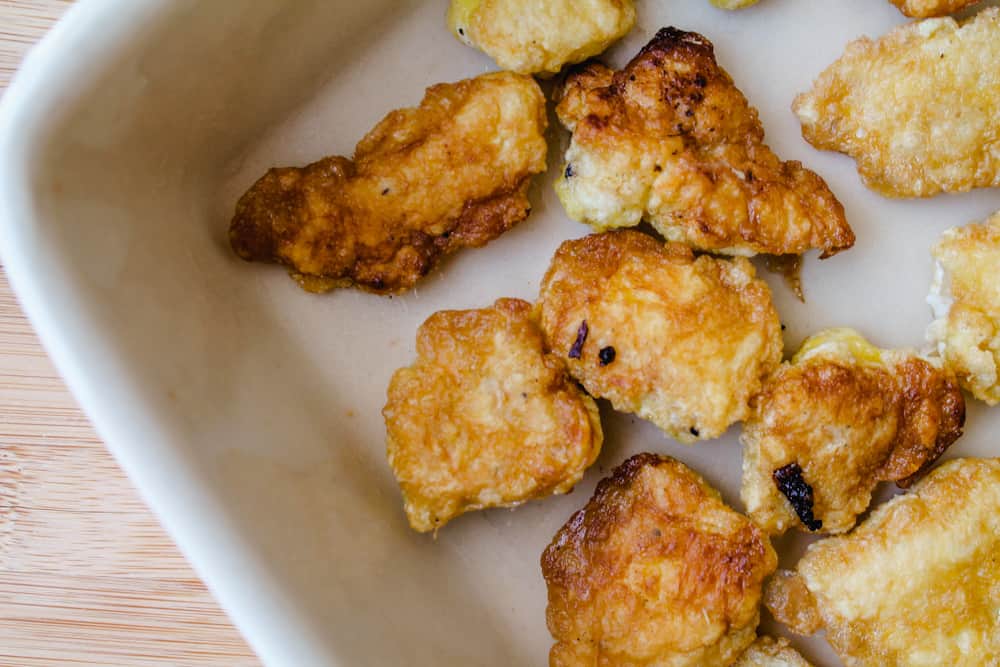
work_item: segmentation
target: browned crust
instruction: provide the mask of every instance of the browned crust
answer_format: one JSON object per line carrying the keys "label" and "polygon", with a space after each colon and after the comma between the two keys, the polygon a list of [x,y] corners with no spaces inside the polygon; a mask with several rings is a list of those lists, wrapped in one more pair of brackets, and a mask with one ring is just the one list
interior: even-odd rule
{"label": "browned crust", "polygon": [[[748,415],[747,402],[781,361],[780,322],[766,284],[756,276],[752,265],[744,258],[722,259],[704,255],[696,256],[688,245],[662,242],[648,235],[627,228],[567,241],[559,246],[539,288],[538,315],[550,349],[565,356],[570,372],[593,396],[608,399],[616,409],[650,419],[672,437],[687,443],[718,437],[726,428]],[[599,353],[606,346],[614,346],[616,362],[602,365]],[[582,321],[586,321],[589,335],[580,340]],[[646,296],[635,300],[636,290]]]}
{"label": "browned crust", "polygon": [[331,191],[353,171],[353,163],[335,155],[302,168],[273,168],[239,199],[229,234],[230,242],[235,252],[244,260],[280,263],[295,267],[288,259],[288,247],[293,244],[311,246],[310,255],[325,257],[320,275],[310,277],[331,282],[331,287],[356,286],[367,291],[386,294],[405,291],[433,269],[443,257],[465,247],[481,247],[525,219],[531,210],[527,194],[531,179],[530,175],[490,197],[467,202],[458,217],[443,221],[440,234],[400,227],[387,238],[374,245],[357,242],[364,232],[358,227],[366,223],[344,206],[338,206],[328,219],[331,224],[305,242],[299,233],[310,218],[305,194],[310,190],[328,192],[331,200],[336,198]]}
{"label": "browned crust", "polygon": [[[621,647],[632,639],[605,634],[600,619],[612,614],[620,620],[626,614],[637,636],[650,635],[651,646],[641,647],[647,661],[652,650],[671,665],[669,657],[683,655],[694,661],[702,650],[703,660],[734,660],[753,639],[752,628],[756,623],[763,579],[775,570],[776,557],[767,537],[750,521],[725,506],[714,490],[696,473],[671,457],[645,453],[632,456],[599,483],[590,501],[561,528],[541,557],[541,567],[549,589],[548,626],[557,641],[551,664],[593,664],[566,656],[596,655],[601,664],[631,664],[637,657]],[[661,562],[679,577],[661,589],[654,581],[645,581],[639,594],[628,579],[647,566],[657,570]],[[675,614],[698,617],[694,627],[676,627]],[[709,629],[704,637],[698,633],[721,622],[726,629],[721,638]],[[730,632],[739,637],[732,646],[720,644]],[[675,630],[677,636],[656,634],[665,627]]]}
{"label": "browned crust", "polygon": [[519,299],[501,298],[488,308],[436,311],[419,327],[416,340],[417,360],[413,365],[397,370],[390,381],[383,410],[386,427],[387,458],[403,494],[405,508],[411,527],[420,532],[436,531],[459,514],[489,507],[512,507],[532,499],[570,491],[599,453],[603,437],[597,406],[571,379],[559,356],[544,352],[543,335],[532,315],[532,304]]}
{"label": "browned crust", "polygon": [[[752,517],[768,530],[780,534],[787,526],[807,527],[812,516],[821,521],[824,532],[840,533],[851,529],[857,516],[867,508],[877,483],[889,480],[904,489],[920,478],[961,435],[965,412],[964,399],[954,375],[906,351],[885,351],[879,363],[859,362],[839,357],[813,357],[778,369],[751,402],[752,415],[744,425],[745,466],[742,493]],[[793,464],[799,465],[803,486],[790,487],[792,498],[773,475]],[[792,509],[799,515],[794,521]]]}
{"label": "browned crust", "polygon": [[[546,580],[550,585],[566,587],[578,599],[586,599],[592,590],[603,585],[616,575],[616,567],[598,554],[610,535],[633,510],[636,500],[631,496],[634,483],[645,467],[669,466],[682,468],[691,478],[682,481],[684,497],[678,504],[693,515],[697,512],[697,501],[707,498],[695,473],[674,458],[650,453],[640,453],[628,459],[612,471],[611,475],[601,480],[587,505],[573,514],[542,554],[541,564]],[[692,583],[699,590],[688,593],[693,596],[709,593],[716,594],[722,599],[744,592],[749,586],[749,579],[760,574],[760,562],[766,562],[770,550],[767,538],[748,521],[738,533],[734,542],[746,548],[730,552],[720,552],[718,543],[705,537],[694,525],[686,526],[681,541],[663,539],[656,548],[665,554],[684,554],[700,566],[712,561],[720,567],[706,567]],[[671,516],[670,510],[665,510],[667,517],[684,519],[684,516]],[[588,561],[598,569],[586,568]],[[590,553],[599,556],[592,560]],[[651,545],[643,545],[645,551]]]}
{"label": "browned crust", "polygon": [[[892,481],[904,489],[921,477],[962,434],[965,417],[965,401],[955,378],[917,357],[909,357],[893,367],[893,372],[846,365],[832,361],[807,365],[796,380],[803,388],[800,395],[815,397],[841,397],[845,402],[842,409],[857,410],[860,418],[873,421],[893,411],[898,414],[896,434],[888,448],[889,456],[873,475],[876,481]],[[770,400],[777,387],[772,380],[751,403],[757,411]]]}
{"label": "browned crust", "polygon": [[[692,183],[712,183],[710,198],[672,215],[669,224],[683,227],[696,247],[712,251],[741,246],[766,254],[800,254],[811,248],[819,248],[824,259],[853,246],[855,239],[842,206],[822,178],[796,161],[781,161],[764,142],[764,132],[757,113],[716,60],[712,43],[702,35],[670,27],[661,29],[626,67],[616,72],[596,62],[587,63],[573,69],[557,94],[559,118],[574,128],[574,139],[592,147],[616,140],[616,136],[647,135],[681,140],[684,148],[671,158],[683,163],[683,170],[694,170],[685,177]],[[740,191],[740,215],[716,213],[717,206],[735,206],[730,194],[721,194],[721,184]],[[797,209],[794,221],[784,220],[789,204]],[[733,169],[748,176],[734,180]]]}
{"label": "browned crust", "polygon": [[[541,556],[541,567],[546,580],[549,584],[573,590],[579,596],[585,597],[589,589],[600,586],[609,572],[603,571],[591,574],[572,567],[567,567],[567,557],[571,565],[584,565],[586,558],[583,554],[590,546],[603,542],[618,521],[620,515],[629,509],[627,499],[622,497],[644,467],[660,465],[672,459],[651,453],[640,453],[629,458],[613,470],[610,476],[603,478],[598,484],[590,500],[585,507],[575,512],[558,532]],[[580,557],[566,556],[567,552],[571,552]]]}
{"label": "browned crust", "polygon": [[905,15],[912,18],[925,18],[946,16],[980,2],[980,0],[889,0]]}
{"label": "browned crust", "polygon": [[[608,278],[616,273],[625,259],[632,256],[648,254],[674,263],[689,264],[694,261],[695,255],[689,246],[677,243],[663,243],[648,234],[626,229],[588,235],[584,237],[563,242],[557,249],[543,283],[549,282],[557,265],[564,264],[579,266],[582,273],[588,277]],[[601,290],[595,281],[587,280],[594,287],[588,291],[588,296],[594,299],[600,298]]]}
{"label": "browned crust", "polygon": [[896,367],[896,377],[899,385],[901,417],[899,430],[890,457],[882,468],[880,479],[894,481],[900,488],[906,488],[922,477],[945,451],[962,435],[965,418],[965,402],[957,381],[954,377],[935,368],[922,359],[912,357]]}
{"label": "browned crust", "polygon": [[320,160],[302,168],[271,168],[238,200],[229,231],[229,239],[234,251],[242,258],[248,261],[279,261],[278,249],[294,241],[303,224],[306,205],[306,191],[345,180],[354,173],[353,163],[346,158],[335,156]]}
{"label": "browned crust", "polygon": [[[228,234],[234,251],[245,260],[284,263],[304,288],[315,291],[354,285],[370,292],[390,293],[408,290],[449,254],[466,247],[481,247],[526,218],[530,211],[527,193],[532,176],[545,170],[545,132],[544,96],[532,78],[508,73],[492,73],[459,82],[432,86],[419,107],[392,111],[359,142],[353,159],[333,155],[301,168],[271,168],[238,201]],[[508,140],[501,145],[492,139],[499,131]]]}
{"label": "browned crust", "polygon": [[764,589],[764,604],[777,621],[787,626],[794,632],[801,635],[811,635],[823,628],[824,622],[819,612],[816,599],[809,590],[801,576],[797,572],[786,570],[779,570]]}

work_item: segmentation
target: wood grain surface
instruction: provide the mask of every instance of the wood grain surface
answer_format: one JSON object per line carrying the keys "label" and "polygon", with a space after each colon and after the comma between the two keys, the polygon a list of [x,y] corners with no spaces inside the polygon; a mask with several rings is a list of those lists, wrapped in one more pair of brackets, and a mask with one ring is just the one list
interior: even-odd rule
{"label": "wood grain surface", "polygon": [[[167,665],[236,667],[260,664],[171,542],[91,428],[44,353],[0,271],[0,667],[75,665]],[[23,55],[70,5],[67,0],[0,0],[0,97]]]}

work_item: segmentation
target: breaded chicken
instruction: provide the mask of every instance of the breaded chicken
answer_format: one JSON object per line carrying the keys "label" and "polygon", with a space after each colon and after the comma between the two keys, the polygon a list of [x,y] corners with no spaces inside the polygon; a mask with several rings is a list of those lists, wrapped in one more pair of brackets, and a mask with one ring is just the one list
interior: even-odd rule
{"label": "breaded chicken", "polygon": [[846,221],[843,208],[820,177],[797,162],[783,162],[763,143],[764,133],[756,112],[716,61],[712,44],[700,35],[666,27],[623,69],[617,72],[593,62],[573,71],[564,84],[556,115],[573,134],[556,190],[569,216],[600,230],[634,226],[646,219],[669,241],[683,242],[698,249],[729,254],[800,254],[811,248],[820,248],[825,258],[853,245],[854,235]]}
{"label": "breaded chicken", "polygon": [[890,0],[904,15],[914,18],[922,18],[939,17],[954,13],[964,8],[980,2],[980,0]]}
{"label": "breaded chicken", "polygon": [[766,636],[761,636],[753,643],[735,663],[733,667],[812,667],[783,637],[776,640]]}
{"label": "breaded chicken", "polygon": [[793,105],[806,140],[818,148],[843,152],[855,158],[860,175],[867,186],[888,197],[927,197],[943,192],[955,192],[1000,185],[1000,45],[1000,9],[989,7],[961,25],[951,18],[930,19],[899,26],[875,42],[866,37],[849,44],[843,56],[820,75],[810,92],[798,95]]}
{"label": "breaded chicken", "polygon": [[418,359],[414,365],[397,371],[390,382],[385,410],[388,461],[400,485],[410,526],[419,532],[434,531],[464,512],[490,507],[512,507],[531,499],[570,491],[601,451],[602,432],[596,405],[570,378],[560,358],[543,351],[543,337],[531,315],[531,304],[515,299],[501,299],[488,309],[436,312],[419,329],[417,339]]}
{"label": "breaded chicken", "polygon": [[303,168],[272,169],[239,200],[230,229],[230,242],[243,259],[284,263],[304,288],[314,292],[355,285],[372,292],[389,293],[408,290],[444,256],[466,246],[480,247],[527,217],[530,207],[526,193],[532,176],[546,169],[545,100],[537,84],[529,77],[508,73],[496,73],[429,88],[420,107],[392,111],[358,144],[353,160],[332,156]]}
{"label": "breaded chicken", "polygon": [[636,414],[655,423],[670,436],[685,443],[718,437],[733,423],[747,416],[749,398],[760,389],[762,379],[779,365],[782,352],[781,326],[766,283],[756,277],[753,266],[744,257],[727,260],[704,255],[697,257],[685,245],[669,243],[665,245],[650,236],[632,230],[619,230],[564,242],[557,251],[542,283],[537,306],[549,349],[566,360],[571,374],[595,397],[608,399],[617,410]]}
{"label": "breaded chicken", "polygon": [[447,18],[450,29],[461,41],[484,52],[495,60],[501,68],[525,74],[553,75],[567,64],[577,63],[599,54],[630,31],[635,22],[636,14],[633,0],[452,0]]}
{"label": "breaded chicken", "polygon": [[955,372],[961,384],[977,398],[991,405],[1000,404],[1000,211],[984,222],[948,230],[932,250],[936,263],[935,279],[928,300],[934,310],[936,319],[928,329],[928,337],[937,347],[948,368]]}
{"label": "breaded chicken", "polygon": [[743,9],[755,5],[760,0],[710,0],[713,5],[720,8],[730,10]]}
{"label": "breaded chicken", "polygon": [[790,528],[841,534],[854,526],[857,516],[866,510],[878,481],[893,481],[904,488],[929,467],[961,434],[965,409],[962,393],[954,376],[907,350],[879,350],[851,329],[831,329],[808,339],[791,363],[785,363],[765,383],[763,390],[751,401],[752,415],[745,421],[741,440],[744,448],[741,496],[750,517],[769,533],[779,534]]}
{"label": "breaded chicken", "polygon": [[1000,459],[956,459],[939,466],[909,492],[879,507],[854,532],[812,544],[794,572],[779,573],[766,588],[766,604],[776,618],[798,632],[809,635],[825,625],[826,637],[845,664],[857,667],[982,667],[1000,665]]}
{"label": "breaded chicken", "polygon": [[777,558],[767,536],[745,517],[726,506],[718,494],[699,475],[676,460],[652,454],[638,454],[625,462],[599,484],[591,500],[562,527],[542,555],[541,568],[548,587],[547,624],[556,642],[549,655],[550,667],[703,666],[732,664],[755,639],[763,580],[776,569]]}

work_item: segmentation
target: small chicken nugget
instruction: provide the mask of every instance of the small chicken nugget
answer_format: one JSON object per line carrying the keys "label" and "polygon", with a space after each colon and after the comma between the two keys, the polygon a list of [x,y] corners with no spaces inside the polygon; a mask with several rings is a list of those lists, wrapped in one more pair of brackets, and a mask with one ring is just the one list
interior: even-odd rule
{"label": "small chicken nugget", "polygon": [[956,12],[979,2],[981,0],[890,0],[906,16],[914,18],[942,17]]}
{"label": "small chicken nugget", "polygon": [[977,398],[991,405],[1000,404],[1000,211],[984,222],[947,230],[932,251],[936,264],[935,277],[928,300],[937,318],[928,329],[928,338],[935,343],[948,368],[955,372],[961,384]]}
{"label": "small chicken nugget", "polygon": [[803,137],[817,148],[842,152],[855,158],[860,175],[868,187],[888,197],[927,197],[943,192],[955,192],[1000,185],[1000,41],[1000,9],[989,7],[961,25],[951,18],[930,19],[899,26],[875,42],[866,37],[849,44],[843,56],[820,75],[810,92],[798,95],[792,107],[801,122]]}
{"label": "small chicken nugget", "polygon": [[599,484],[591,500],[562,527],[541,557],[542,572],[548,587],[547,624],[555,641],[548,660],[552,667],[667,665],[674,667],[732,664],[755,639],[763,580],[776,569],[777,558],[767,536],[748,519],[728,507],[702,477],[675,459],[646,453],[631,457]]}
{"label": "small chicken nugget", "polygon": [[595,397],[609,399],[615,408],[650,420],[675,439],[685,443],[718,437],[733,423],[748,416],[748,399],[760,389],[762,379],[779,365],[783,346],[779,321],[766,283],[756,277],[752,264],[742,257],[729,260],[704,255],[696,257],[687,246],[670,243],[665,245],[650,236],[631,230],[619,230],[564,242],[557,251],[542,283],[537,306],[549,349],[566,359],[571,374]]}
{"label": "small chicken nugget", "polygon": [[851,533],[813,543],[797,566],[797,572],[781,572],[768,585],[764,600],[776,618],[798,633],[810,634],[825,625],[826,637],[845,664],[859,667],[918,666],[980,667],[1000,664],[1000,483],[1000,459],[956,459],[940,465],[904,495],[895,498],[874,511],[870,517]]}
{"label": "small chicken nugget", "polygon": [[567,64],[577,63],[599,54],[630,31],[635,22],[636,14],[633,0],[452,0],[447,18],[450,29],[461,41],[486,53],[504,69],[526,74],[553,75]]}
{"label": "small chicken nugget", "polygon": [[781,638],[776,640],[766,636],[760,636],[736,662],[733,667],[813,667],[795,649],[791,647],[787,639]]}
{"label": "small chicken nugget", "polygon": [[712,5],[723,9],[734,10],[747,8],[756,4],[760,0],[710,0]]}
{"label": "small chicken nugget", "polygon": [[770,534],[781,534],[790,527],[841,534],[854,526],[857,516],[866,510],[878,481],[893,481],[905,487],[930,466],[961,434],[965,410],[963,395],[953,375],[908,351],[878,350],[851,329],[830,329],[808,339],[791,363],[785,363],[765,383],[761,392],[751,400],[751,413],[743,428],[743,474],[741,496],[749,515]]}
{"label": "small chicken nugget", "polygon": [[538,84],[529,77],[508,73],[495,73],[429,88],[420,107],[392,111],[358,144],[353,160],[332,156],[303,168],[272,169],[240,198],[230,229],[231,246],[243,259],[284,263],[303,287],[314,292],[355,285],[375,293],[405,292],[434,267],[441,257],[464,247],[484,245],[527,217],[530,207],[526,193],[532,176],[546,170],[545,101]]}
{"label": "small chicken nugget", "polygon": [[531,499],[570,491],[599,454],[603,435],[595,402],[575,386],[559,357],[543,352],[543,337],[531,315],[531,304],[517,299],[501,299],[488,309],[436,312],[419,329],[417,339],[418,360],[413,366],[397,370],[390,383],[384,414],[387,430],[387,454],[390,465],[400,485],[410,526],[419,532],[434,531],[464,512],[491,507],[513,507]]}
{"label": "small chicken nugget", "polygon": [[569,216],[600,231],[650,222],[666,239],[688,244],[698,249],[737,255],[770,254],[799,254],[816,247],[827,257],[852,246],[855,238],[845,218],[843,208],[820,177],[797,162],[783,162],[763,143],[764,133],[756,112],[716,61],[712,43],[698,34],[665,27],[624,69],[616,72],[598,63],[590,63],[568,75],[556,115],[573,134],[556,190]]}

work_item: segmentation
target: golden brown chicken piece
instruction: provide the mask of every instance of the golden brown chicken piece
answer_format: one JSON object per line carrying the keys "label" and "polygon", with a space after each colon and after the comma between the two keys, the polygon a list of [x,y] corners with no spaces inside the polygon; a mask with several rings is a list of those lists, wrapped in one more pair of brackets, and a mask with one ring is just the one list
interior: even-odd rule
{"label": "golden brown chicken piece", "polygon": [[756,4],[760,0],[710,0],[713,5],[722,9],[734,10],[747,8]]}
{"label": "golden brown chicken piece", "polygon": [[542,571],[548,587],[547,624],[556,642],[550,652],[550,667],[602,667],[731,665],[754,640],[763,580],[775,570],[777,559],[768,538],[752,522],[726,506],[719,496],[698,474],[672,458],[642,453],[629,459],[599,484],[591,500],[564,525],[541,556]]}
{"label": "golden brown chicken piece", "polygon": [[928,337],[935,343],[947,367],[957,374],[960,384],[977,398],[991,405],[1000,405],[1000,211],[984,222],[947,230],[932,251],[936,264],[935,279],[928,299],[937,318],[928,329]]}
{"label": "golden brown chicken piece", "polygon": [[577,63],[599,54],[630,31],[635,22],[636,13],[633,0],[452,0],[447,18],[449,27],[458,39],[492,57],[502,68],[525,74],[553,75],[566,64]]}
{"label": "golden brown chicken piece", "polygon": [[760,636],[734,664],[733,667],[812,667],[789,643],[787,639],[781,638],[776,640],[766,636]]}
{"label": "golden brown chicken piece", "polygon": [[647,219],[667,240],[686,243],[698,249],[731,254],[800,254],[811,248],[820,248],[825,258],[853,245],[854,236],[845,219],[843,208],[820,177],[797,162],[783,162],[763,143],[764,133],[757,114],[716,61],[712,44],[700,35],[666,27],[624,69],[617,72],[593,61],[569,74],[556,110],[560,120],[573,134],[556,190],[569,216],[600,230],[634,226]]}
{"label": "golden brown chicken piece", "polygon": [[558,356],[544,353],[542,335],[531,315],[531,304],[517,299],[501,299],[488,309],[436,312],[419,329],[417,339],[418,360],[413,366],[397,370],[390,383],[385,409],[388,460],[401,488],[410,525],[420,532],[435,531],[463,512],[490,507],[513,507],[531,499],[570,491],[601,451],[602,432],[596,404],[574,384]]}
{"label": "golden brown chicken piece", "polygon": [[353,160],[332,156],[303,168],[272,169],[240,199],[229,231],[234,250],[244,259],[285,263],[303,287],[315,292],[353,285],[381,294],[408,290],[445,255],[464,247],[480,247],[523,220],[531,210],[526,193],[532,176],[546,168],[545,100],[537,84],[529,77],[508,73],[496,73],[429,88],[420,107],[392,111],[358,144]]}
{"label": "golden brown chicken piece", "polygon": [[760,388],[762,379],[779,365],[783,346],[779,322],[767,285],[755,276],[754,268],[744,257],[727,260],[704,255],[696,258],[688,247],[672,243],[664,245],[650,236],[632,230],[619,230],[564,242],[557,251],[542,283],[537,306],[549,349],[566,360],[571,374],[595,397],[606,398],[618,410],[649,419],[675,439],[687,443],[719,437],[730,425],[748,415],[748,401]]}
{"label": "golden brown chicken piece", "polygon": [[785,362],[765,383],[763,390],[751,401],[752,414],[745,422],[741,438],[744,450],[741,496],[750,517],[769,533],[779,534],[790,528],[841,534],[854,526],[857,516],[866,510],[878,481],[893,481],[904,488],[929,467],[961,434],[965,409],[963,396],[952,374],[905,350],[878,350],[851,329],[831,329],[808,339],[790,364]]}
{"label": "golden brown chicken piece", "polygon": [[989,7],[961,25],[951,18],[929,19],[899,26],[876,41],[864,37],[848,45],[843,56],[820,75],[810,92],[799,95],[792,106],[802,125],[803,136],[817,148],[839,151],[855,158],[860,176],[869,187],[888,197],[927,197],[943,192],[955,192],[1000,185],[1000,67],[1000,9]]}
{"label": "golden brown chicken piece", "polygon": [[811,545],[794,572],[782,572],[772,580],[765,593],[767,605],[777,619],[801,634],[810,634],[825,626],[827,639],[846,665],[858,667],[981,667],[1000,664],[1000,463],[1000,459],[956,459],[940,465],[907,493],[879,507],[857,529],[844,536],[829,538]]}
{"label": "golden brown chicken piece", "polygon": [[979,2],[981,0],[890,0],[906,16],[914,18],[942,17],[956,12]]}

